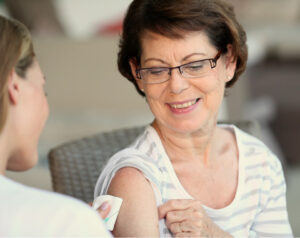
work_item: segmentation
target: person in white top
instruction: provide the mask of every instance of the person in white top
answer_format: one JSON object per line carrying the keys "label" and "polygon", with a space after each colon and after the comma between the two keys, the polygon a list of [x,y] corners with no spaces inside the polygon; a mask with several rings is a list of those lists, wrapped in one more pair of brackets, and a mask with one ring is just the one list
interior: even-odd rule
{"label": "person in white top", "polygon": [[154,120],[134,144],[112,157],[99,179],[95,191],[95,196],[106,193],[123,198],[123,203],[113,233],[118,236],[189,236],[206,237],[291,237],[292,233],[286,212],[285,183],[280,162],[262,143],[231,125],[217,126],[217,115],[226,90],[234,84],[245,69],[247,60],[246,33],[236,19],[233,8],[226,0],[132,0],[125,17],[118,56],[119,71],[135,86],[139,94],[144,96],[154,116]]}
{"label": "person in white top", "polygon": [[[0,237],[15,236],[21,237],[28,236],[46,236],[50,237],[57,236],[94,236],[111,237],[110,233],[105,229],[100,215],[86,204],[78,200],[65,196],[28,187],[15,182],[5,177],[5,170],[22,171],[32,168],[37,162],[38,158],[37,147],[39,137],[49,113],[47,100],[43,89],[45,80],[34,53],[31,37],[27,28],[20,22],[0,16],[0,141]],[[107,214],[110,206],[106,203],[100,212],[104,218]]]}

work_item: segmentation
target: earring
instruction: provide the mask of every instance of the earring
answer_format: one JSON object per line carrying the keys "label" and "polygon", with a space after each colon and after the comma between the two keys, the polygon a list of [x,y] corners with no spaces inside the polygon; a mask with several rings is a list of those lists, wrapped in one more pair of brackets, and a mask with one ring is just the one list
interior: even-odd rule
{"label": "earring", "polygon": [[139,89],[143,92],[144,92],[144,89],[143,88]]}
{"label": "earring", "polygon": [[227,79],[230,80],[233,78],[231,76],[227,76]]}

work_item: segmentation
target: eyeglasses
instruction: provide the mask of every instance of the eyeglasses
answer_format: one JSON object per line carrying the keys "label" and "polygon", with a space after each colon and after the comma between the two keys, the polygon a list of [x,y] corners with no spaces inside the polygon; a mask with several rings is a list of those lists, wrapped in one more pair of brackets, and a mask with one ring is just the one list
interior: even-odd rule
{"label": "eyeglasses", "polygon": [[171,75],[171,71],[174,69],[178,69],[181,75],[185,78],[200,78],[206,75],[211,69],[216,67],[217,63],[217,61],[220,57],[221,56],[221,52],[220,50],[214,58],[206,59],[195,61],[189,63],[174,67],[160,67],[144,68],[140,68],[136,70],[136,72],[137,78],[142,80],[147,84],[157,84],[165,82],[169,80]]}

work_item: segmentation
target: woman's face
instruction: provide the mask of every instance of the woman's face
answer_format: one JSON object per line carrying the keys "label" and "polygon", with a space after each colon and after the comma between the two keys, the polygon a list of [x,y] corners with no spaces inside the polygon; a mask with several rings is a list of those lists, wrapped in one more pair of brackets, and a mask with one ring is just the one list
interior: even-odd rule
{"label": "woman's face", "polygon": [[8,165],[12,165],[7,169],[18,170],[25,170],[31,168],[37,163],[38,157],[37,147],[39,138],[49,113],[49,109],[47,99],[44,90],[45,79],[43,74],[37,61],[35,60],[33,64],[27,70],[25,79],[19,78],[20,91],[18,103],[19,109],[18,109],[17,128],[18,147],[15,155]]}
{"label": "woman's face", "polygon": [[[145,93],[147,101],[151,110],[155,117],[155,122],[158,126],[170,129],[177,132],[184,133],[192,133],[204,128],[215,121],[224,95],[225,83],[233,77],[235,69],[235,64],[230,56],[231,52],[229,48],[228,54],[222,56],[217,62],[217,66],[209,70],[204,76],[197,78],[184,78],[177,69],[173,69],[169,80],[163,83],[155,84],[145,84],[143,80],[136,78],[138,85]],[[199,60],[213,58],[217,55],[218,51],[210,42],[206,34],[202,32],[187,34],[185,38],[181,39],[172,39],[150,32],[146,32],[141,41],[142,45],[141,68],[162,67],[173,67]],[[135,76],[135,65],[131,62],[131,68]]]}

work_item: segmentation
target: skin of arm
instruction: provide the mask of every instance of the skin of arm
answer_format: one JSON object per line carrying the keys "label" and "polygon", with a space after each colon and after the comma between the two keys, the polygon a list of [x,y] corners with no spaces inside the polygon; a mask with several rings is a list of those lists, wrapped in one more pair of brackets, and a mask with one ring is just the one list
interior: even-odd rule
{"label": "skin of arm", "polygon": [[112,234],[117,237],[121,236],[124,237],[159,237],[159,227],[158,212],[154,193],[150,183],[138,169],[127,167],[119,170],[113,178],[108,190],[108,194],[122,198],[123,202]]}

